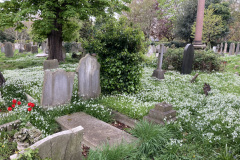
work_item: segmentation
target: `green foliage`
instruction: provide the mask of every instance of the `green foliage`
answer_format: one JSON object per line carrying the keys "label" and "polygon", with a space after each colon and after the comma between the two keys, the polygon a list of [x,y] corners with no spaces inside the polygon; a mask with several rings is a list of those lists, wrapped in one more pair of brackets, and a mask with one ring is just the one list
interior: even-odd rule
{"label": "green foliage", "polygon": [[[219,71],[221,62],[219,56],[220,55],[218,55],[212,51],[205,51],[195,50],[194,53],[194,59],[193,66],[193,70],[210,71]],[[167,53],[165,53],[163,59],[164,57],[163,64],[163,69],[167,69],[170,64],[175,68],[175,70],[181,71],[182,68],[183,56],[184,51],[181,47],[181,49],[168,49]]]}
{"label": "green foliage", "polygon": [[52,160],[50,158],[46,158],[42,159],[38,154],[38,149],[33,150],[31,149],[26,149],[24,153],[19,155],[19,158],[17,159],[22,160]]}
{"label": "green foliage", "polygon": [[0,159],[8,159],[17,149],[17,143],[15,142],[13,142],[13,136],[16,132],[16,130],[12,130],[14,131],[1,131],[0,138]]}
{"label": "green foliage", "polygon": [[[204,14],[203,27],[203,35],[202,39],[204,43],[207,43],[216,41],[219,37],[220,34],[224,31],[224,27],[222,19],[223,18],[219,15],[214,15],[214,9],[210,9],[210,8],[206,10],[205,10]],[[194,38],[196,30],[196,21],[192,27],[192,38]]]}
{"label": "green foliage", "polygon": [[112,92],[135,92],[139,89],[140,85],[140,80],[142,69],[141,65],[142,59],[143,44],[144,36],[142,32],[137,29],[134,29],[128,26],[126,20],[122,18],[119,20],[112,18],[102,23],[103,19],[98,19],[96,23],[96,27],[98,27],[98,30],[95,30],[95,36],[88,41],[84,43],[84,48],[88,50],[89,53],[98,53],[98,59],[101,65],[101,85],[103,92],[111,93]]}
{"label": "green foliage", "polygon": [[240,156],[238,156],[231,147],[229,148],[226,143],[225,150],[223,152],[218,154],[217,160],[234,160],[240,158]]}

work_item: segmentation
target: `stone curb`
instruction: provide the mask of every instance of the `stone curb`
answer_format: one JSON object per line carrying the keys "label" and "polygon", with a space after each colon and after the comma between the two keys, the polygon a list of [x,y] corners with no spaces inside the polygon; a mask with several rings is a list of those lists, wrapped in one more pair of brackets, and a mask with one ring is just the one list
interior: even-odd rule
{"label": "stone curb", "polygon": [[119,122],[124,124],[132,128],[134,128],[136,124],[136,123],[140,122],[138,120],[130,118],[127,116],[120,113],[116,111],[112,111],[113,118],[117,121],[119,121]]}

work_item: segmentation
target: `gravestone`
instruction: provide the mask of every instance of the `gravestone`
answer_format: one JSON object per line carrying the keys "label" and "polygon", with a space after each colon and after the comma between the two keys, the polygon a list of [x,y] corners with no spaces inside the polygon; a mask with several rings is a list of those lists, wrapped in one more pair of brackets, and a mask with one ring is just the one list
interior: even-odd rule
{"label": "gravestone", "polygon": [[229,55],[233,54],[232,53],[233,47],[233,43],[231,43],[229,49]]}
{"label": "gravestone", "polygon": [[5,56],[8,57],[13,57],[14,54],[12,44],[11,42],[6,42],[4,47],[5,49]]}
{"label": "gravestone", "polygon": [[97,58],[87,54],[85,57],[80,59],[79,64],[76,70],[76,71],[78,75],[78,92],[80,98],[81,96],[84,100],[85,99],[95,98],[99,96],[101,92],[100,81],[100,65],[97,60]]}
{"label": "gravestone", "polygon": [[[2,87],[2,85],[6,82],[4,77],[3,76],[3,75],[0,71],[0,87]],[[1,98],[1,97],[0,96],[0,98]]]}
{"label": "gravestone", "polygon": [[161,53],[161,48],[160,44],[156,46],[156,53]]}
{"label": "gravestone", "polygon": [[37,45],[33,45],[31,48],[31,50],[32,54],[37,53],[38,53],[38,46]]}
{"label": "gravestone", "polygon": [[155,77],[159,79],[164,79],[164,71],[162,69],[163,53],[164,51],[164,46],[162,43],[161,48],[161,52],[158,56],[158,66],[156,70],[155,69],[152,75],[152,77]]}
{"label": "gravestone", "polygon": [[31,45],[32,47],[31,43],[28,43],[24,45],[24,48],[25,52],[31,52]]}
{"label": "gravestone", "polygon": [[51,69],[55,69],[59,67],[59,63],[57,59],[52,59],[54,60],[45,60],[43,64],[43,66],[44,70]]}
{"label": "gravestone", "polygon": [[227,42],[225,42],[224,51],[224,53],[227,53],[227,46],[228,48]]}
{"label": "gravestone", "polygon": [[181,74],[190,74],[192,70],[192,66],[194,57],[194,48],[192,44],[187,44],[185,48],[184,49],[183,61]]}
{"label": "gravestone", "polygon": [[0,44],[1,52],[4,53],[5,53],[5,51],[4,44],[2,43]]}
{"label": "gravestone", "polygon": [[46,47],[46,42],[42,42],[41,45],[41,50],[44,51]]}
{"label": "gravestone", "polygon": [[217,46],[213,46],[213,52],[217,53]]}
{"label": "gravestone", "polygon": [[234,55],[235,53],[235,43],[233,43],[232,54],[230,55]]}
{"label": "gravestone", "polygon": [[223,43],[221,43],[220,49],[220,53],[219,54],[223,56],[224,56],[223,51]]}
{"label": "gravestone", "polygon": [[165,120],[166,121],[176,120],[176,111],[174,110],[172,110],[172,105],[165,102],[161,102],[163,103],[159,103],[155,105],[155,108],[150,110],[148,115],[144,117],[144,119],[150,122],[151,122],[159,124],[165,124]]}
{"label": "gravestone", "polygon": [[44,72],[44,78],[42,95],[41,104],[43,107],[50,106],[55,106],[65,104],[70,102],[71,101],[73,86],[75,74],[74,72],[67,72],[61,69],[57,69],[56,71],[50,71],[48,70]]}
{"label": "gravestone", "polygon": [[20,44],[19,49],[19,53],[23,53],[24,51],[24,44],[20,43],[19,46]]}
{"label": "gravestone", "polygon": [[239,43],[237,43],[237,45],[235,55],[238,55],[239,53]]}

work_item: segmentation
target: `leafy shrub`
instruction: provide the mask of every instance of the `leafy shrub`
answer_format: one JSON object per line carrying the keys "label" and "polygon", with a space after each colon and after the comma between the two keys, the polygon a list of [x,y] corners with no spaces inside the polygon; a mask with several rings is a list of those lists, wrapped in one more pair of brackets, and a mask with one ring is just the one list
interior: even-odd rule
{"label": "leafy shrub", "polygon": [[64,48],[66,49],[66,53],[70,53],[71,51],[72,43],[68,42],[67,42],[65,43],[64,44]]}
{"label": "leafy shrub", "polygon": [[165,46],[172,47],[170,46],[175,45],[176,49],[177,48],[185,47],[186,45],[186,43],[182,42],[174,41],[170,41],[172,42],[164,43]]}
{"label": "leafy shrub", "polygon": [[[193,70],[210,71],[216,70],[214,71],[219,71],[220,67],[220,63],[221,63],[219,55],[210,50],[206,51],[199,50],[195,50],[194,53],[194,59],[193,66]],[[184,49],[183,48],[175,49],[171,49],[169,48],[167,52],[167,53],[164,54],[163,65],[163,69],[167,69],[170,64],[175,68],[175,70],[181,71],[182,66]]]}
{"label": "leafy shrub", "polygon": [[111,18],[104,23],[102,19],[98,19],[96,23],[97,28],[94,32],[94,37],[89,40],[89,42],[84,42],[84,47],[89,53],[98,53],[98,60],[101,65],[101,83],[102,91],[107,93],[116,92],[120,93],[123,92],[133,92],[137,91],[140,87],[140,79],[142,71],[142,67],[141,65],[142,61],[143,43],[144,35],[140,30],[129,27],[125,19],[122,18],[118,20]]}

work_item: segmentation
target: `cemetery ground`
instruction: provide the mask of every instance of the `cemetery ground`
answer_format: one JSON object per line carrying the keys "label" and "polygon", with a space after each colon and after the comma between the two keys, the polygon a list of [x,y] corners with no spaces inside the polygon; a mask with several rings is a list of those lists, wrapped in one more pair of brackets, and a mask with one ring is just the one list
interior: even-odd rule
{"label": "cemetery ground", "polygon": [[[182,75],[178,72],[174,71],[167,71],[165,74],[165,79],[160,81],[151,77],[154,68],[147,66],[144,67],[142,78],[142,87],[141,91],[135,94],[114,94],[110,95],[102,94],[98,99],[84,100],[78,99],[77,88],[77,75],[75,77],[73,93],[73,97],[70,104],[56,107],[46,110],[42,109],[39,105],[41,99],[43,78],[44,73],[43,68],[43,62],[46,58],[38,58],[31,54],[14,54],[14,58],[5,58],[4,54],[0,53],[0,68],[6,80],[5,86],[1,89],[2,97],[0,104],[1,108],[0,120],[0,124],[2,124],[20,119],[22,128],[28,121],[41,131],[44,137],[60,131],[58,124],[55,122],[55,118],[61,116],[77,112],[82,111],[106,122],[114,121],[111,115],[112,109],[117,111],[140,121],[134,128],[127,131],[139,139],[137,145],[133,144],[124,144],[112,148],[108,146],[101,150],[90,151],[87,158],[91,160],[94,159],[152,159],[156,160],[165,159],[240,159],[240,77],[234,73],[240,71],[236,66],[240,63],[240,56],[228,56],[222,57],[222,61],[226,61],[223,65],[223,71],[210,73],[206,72],[194,71],[189,75]],[[164,125],[156,125],[142,121],[143,117],[148,114],[149,110],[153,108],[155,104],[164,101],[173,105],[173,109],[177,111],[177,120],[173,122],[168,122]],[[10,132],[1,131],[0,140],[0,157],[6,160],[9,156],[18,151],[15,143],[10,140],[16,129]],[[67,54],[66,61],[58,66],[68,71],[75,71],[78,64],[78,60],[72,60],[71,55]],[[24,93],[31,95],[36,101],[34,106],[31,111],[26,111],[29,107]],[[12,105],[13,98],[21,102],[21,105],[16,105],[13,110],[9,112],[6,108]],[[211,87],[209,95],[205,96],[203,89],[204,83],[208,83]],[[200,74],[194,83],[189,82],[196,73]]]}

